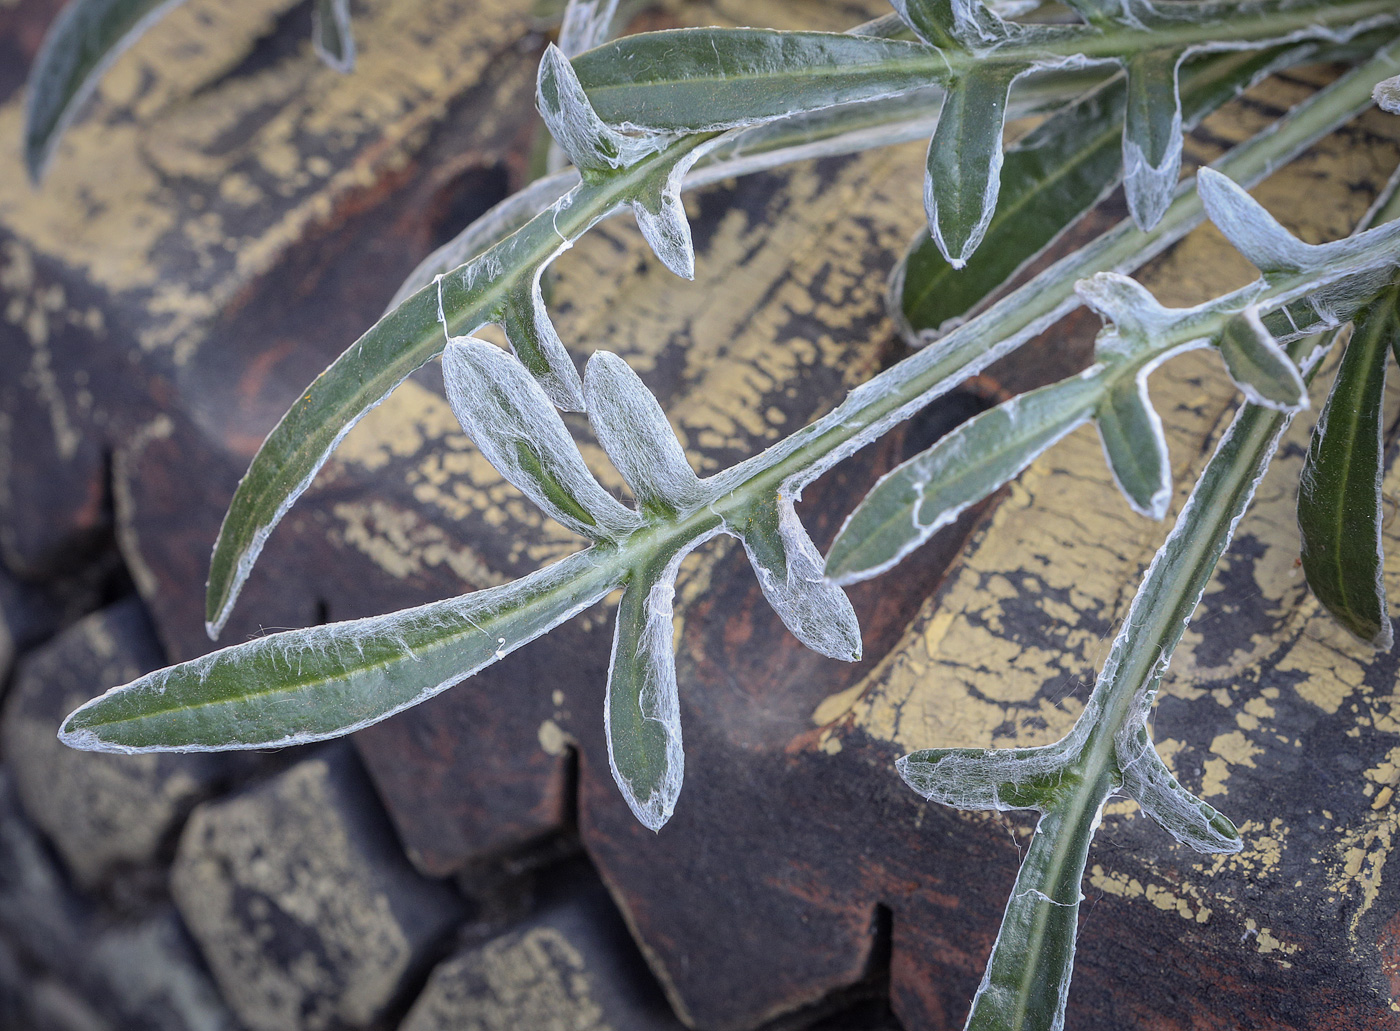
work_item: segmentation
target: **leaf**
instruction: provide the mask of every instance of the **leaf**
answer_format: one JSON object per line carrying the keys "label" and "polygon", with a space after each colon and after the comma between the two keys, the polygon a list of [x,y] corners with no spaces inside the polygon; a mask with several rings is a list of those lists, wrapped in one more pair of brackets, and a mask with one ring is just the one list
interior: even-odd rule
{"label": "leaf", "polygon": [[1122,793],[1135,800],[1146,814],[1181,843],[1205,854],[1231,854],[1241,852],[1243,845],[1238,830],[1228,818],[1181,786],[1172,775],[1156,751],[1144,727],[1133,739],[1133,748],[1126,754],[1119,746],[1118,759],[1123,780]]}
{"label": "leaf", "polygon": [[[1065,0],[1066,4],[1092,25],[1103,26],[1115,23],[1142,28],[1142,24],[1133,11],[1135,0]],[[1151,8],[1145,0],[1136,0],[1136,6]]]}
{"label": "leaf", "polygon": [[797,516],[791,499],[776,497],[756,503],[740,535],[766,599],[798,641],[822,655],[845,661],[858,661],[862,654],[862,639],[857,617],[844,591],[825,577],[822,558]]}
{"label": "leaf", "polygon": [[643,185],[641,196],[632,203],[633,211],[642,234],[657,257],[670,270],[685,280],[694,280],[695,258],[690,228],[680,195],[683,180],[692,163],[701,155],[695,150],[687,159],[677,162],[665,177]]}
{"label": "leaf", "polygon": [[689,511],[703,503],[705,495],[657,399],[622,358],[610,352],[598,351],[590,358],[585,371],[584,390],[591,425],[601,446],[628,484],[642,509],[671,518]]}
{"label": "leaf", "polygon": [[[1210,168],[1202,168],[1198,176],[1198,190],[1211,220],[1237,249],[1268,278],[1274,276],[1326,273],[1333,283],[1353,278],[1362,273],[1381,273],[1395,266],[1400,257],[1392,247],[1388,253],[1380,249],[1400,238],[1400,222],[1391,222],[1339,240],[1315,245],[1304,243],[1284,228],[1243,189],[1226,176]],[[1365,286],[1342,291],[1341,297],[1361,295],[1376,281],[1372,278]]]}
{"label": "leaf", "polygon": [[1047,746],[1013,749],[930,749],[911,753],[896,761],[896,769],[907,784],[926,799],[963,810],[1046,810],[1054,804],[1058,786],[1070,765],[1077,757],[1077,741],[1061,741]]}
{"label": "leaf", "polygon": [[348,0],[315,0],[312,35],[313,47],[323,62],[336,71],[347,73],[354,69],[356,53]]}
{"label": "leaf", "polygon": [[1307,388],[1298,369],[1265,326],[1256,308],[1250,308],[1228,322],[1222,335],[1218,346],[1231,378],[1252,403],[1288,411],[1298,411],[1308,406]]}
{"label": "leaf", "polygon": [[584,402],[581,379],[549,316],[542,294],[541,283],[544,267],[541,263],[532,277],[517,284],[510,292],[497,317],[517,358],[536,379],[554,405],[566,411],[584,411]]}
{"label": "leaf", "polygon": [[441,692],[601,600],[623,580],[617,570],[582,551],[513,583],[387,615],[260,637],[142,677],[86,703],[65,719],[59,738],[74,748],[111,752],[190,751],[279,747],[334,737],[363,728]]}
{"label": "leaf", "polygon": [[[1052,243],[1066,228],[1106,195],[1122,176],[1122,127],[1127,81],[1120,75],[1053,115],[1005,153],[999,200],[980,247],[961,271],[952,269],[927,231],[919,234],[891,279],[890,308],[908,337],[925,330],[936,330],[973,309]],[[1181,97],[1186,124],[1192,125],[1296,50],[1224,53],[1187,65],[1182,71]]]}
{"label": "leaf", "polygon": [[608,125],[666,132],[700,132],[756,124],[800,112],[893,96],[946,79],[946,65],[936,51],[919,43],[840,33],[704,28],[668,30],[625,36],[578,56],[572,63],[597,115]]}
{"label": "leaf", "polygon": [[1349,631],[1377,647],[1390,650],[1394,637],[1387,611],[1382,548],[1383,399],[1387,348],[1400,346],[1400,315],[1397,311],[1398,291],[1389,289],[1357,318],[1355,330],[1344,352],[1337,376],[1315,429],[1299,483],[1298,519],[1302,537],[1302,564],[1310,588],[1324,607]]}
{"label": "leaf", "polygon": [[570,0],[564,11],[559,34],[558,46],[565,55],[571,58],[604,42],[610,37],[618,11],[619,0]]}
{"label": "leaf", "polygon": [[1145,231],[1155,227],[1171,201],[1180,173],[1183,142],[1183,120],[1177,70],[1184,54],[1173,50],[1149,50],[1133,55],[1125,64],[1128,76],[1126,108],[1123,135],[1123,160],[1125,192],[1129,208],[1136,223]]}
{"label": "leaf", "polygon": [[663,134],[623,134],[610,127],[599,117],[578,78],[570,61],[557,46],[550,43],[543,55],[537,77],[537,100],[540,113],[549,132],[586,179],[591,175],[632,165],[645,156],[664,148],[671,140]]}
{"label": "leaf", "polygon": [[487,460],[509,481],[552,518],[578,533],[593,540],[618,541],[640,525],[640,519],[604,490],[589,471],[553,403],[520,362],[497,346],[468,337],[451,340],[443,354],[443,373],[449,402],[460,423]]}
{"label": "leaf", "polygon": [[29,77],[25,107],[24,153],[26,167],[35,183],[41,178],[58,140],[109,65],[147,29],[183,0],[71,0],[59,13],[41,45]]}
{"label": "leaf", "polygon": [[890,0],[901,19],[912,28],[920,39],[935,46],[974,49],[1006,39],[1007,29],[1000,17],[979,0]]}
{"label": "leaf", "polygon": [[1097,365],[1084,374],[1015,397],[957,427],[930,448],[882,476],[843,525],[827,556],[826,574],[837,584],[849,584],[873,577],[893,565],[966,509],[1015,477],[1040,454],[1091,417],[1103,393],[1102,368]]}
{"label": "leaf", "polygon": [[1400,75],[1382,81],[1374,87],[1373,96],[1376,104],[1384,111],[1390,114],[1400,114]]}
{"label": "leaf", "polygon": [[682,555],[676,555],[659,568],[650,566],[634,571],[619,605],[605,704],[605,724],[610,768],[633,814],[648,828],[657,832],[672,815],[682,785],[684,764],[673,640],[673,603],[675,579]]}
{"label": "leaf", "polygon": [[1097,409],[1096,422],[1107,461],[1118,486],[1135,511],[1154,519],[1165,518],[1171,498],[1171,469],[1161,420],[1150,402],[1147,390],[1147,377],[1158,362],[1142,366],[1136,376],[1115,383]]}
{"label": "leaf", "polygon": [[437,278],[462,265],[502,241],[559,200],[580,183],[576,169],[571,169],[536,180],[490,209],[463,229],[457,236],[436,250],[420,263],[403,282],[385,309],[386,316],[421,289],[435,282]]}
{"label": "leaf", "polygon": [[1007,100],[1012,83],[1030,66],[988,64],[975,66],[960,82],[950,87],[928,152],[925,188],[925,206],[933,238],[943,256],[954,269],[961,269],[980,243],[996,208],[1003,157],[1002,142]]}

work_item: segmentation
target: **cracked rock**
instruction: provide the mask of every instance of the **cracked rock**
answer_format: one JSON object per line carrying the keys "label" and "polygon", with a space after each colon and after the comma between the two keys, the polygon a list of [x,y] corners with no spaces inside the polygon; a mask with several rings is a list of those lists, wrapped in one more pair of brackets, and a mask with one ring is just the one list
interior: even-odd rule
{"label": "cracked rock", "polygon": [[197,808],[182,835],[170,881],[174,898],[236,1016],[252,1031],[318,1031],[366,1027],[391,1007],[407,980],[432,960],[432,949],[462,915],[462,901],[450,887],[417,874],[402,854],[366,777],[348,747],[334,744],[249,791]]}

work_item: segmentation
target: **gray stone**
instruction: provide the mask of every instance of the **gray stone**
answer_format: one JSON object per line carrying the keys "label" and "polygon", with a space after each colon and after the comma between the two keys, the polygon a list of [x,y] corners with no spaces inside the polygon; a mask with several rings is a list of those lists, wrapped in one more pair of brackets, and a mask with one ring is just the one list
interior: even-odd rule
{"label": "gray stone", "polygon": [[621,918],[596,877],[573,874],[554,889],[555,901],[545,903],[539,913],[513,930],[464,949],[438,965],[398,1031],[680,1031],[684,1027],[673,1014],[632,941]]}
{"label": "gray stone", "polygon": [[213,755],[108,755],[74,751],[55,738],[62,720],[73,708],[111,687],[126,682],[164,663],[162,653],[140,601],[132,598],[86,617],[25,657],[5,705],[0,739],[26,814],[51,839],[76,880],[87,888],[99,884],[120,868],[151,863],[191,807],[208,789],[226,761]]}
{"label": "gray stone", "polygon": [[406,861],[364,774],[348,746],[337,744],[321,750],[250,791],[196,808],[182,835],[170,883],[176,903],[236,1016],[253,1031],[317,1031],[368,1026],[395,1002],[405,981],[431,961],[430,951],[463,914],[460,897],[447,885],[423,878]]}
{"label": "gray stone", "polygon": [[112,928],[100,937],[90,952],[90,967],[102,980],[113,1002],[128,1018],[126,1026],[143,1031],[235,1031],[236,1023],[202,966],[174,911],[168,908],[139,923]]}
{"label": "gray stone", "polygon": [[44,977],[35,982],[30,993],[29,1006],[29,1018],[33,1031],[117,1031],[116,1027],[87,1000],[67,984],[54,977]]}
{"label": "gray stone", "polygon": [[62,874],[32,827],[23,817],[7,771],[0,767],[0,935],[33,963],[59,969],[72,964],[85,945],[91,922],[90,909],[65,884]]}

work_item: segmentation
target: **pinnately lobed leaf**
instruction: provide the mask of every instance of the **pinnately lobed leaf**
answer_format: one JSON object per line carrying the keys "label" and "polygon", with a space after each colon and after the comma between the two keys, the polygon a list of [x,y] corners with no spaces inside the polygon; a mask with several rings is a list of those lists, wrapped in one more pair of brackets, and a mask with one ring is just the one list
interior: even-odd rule
{"label": "pinnately lobed leaf", "polygon": [[[601,544],[518,583],[523,595],[504,588],[394,616],[283,634],[224,651],[223,680],[207,692],[212,660],[196,659],[114,691],[75,716],[68,741],[81,747],[114,749],[236,747],[319,739],[355,729],[430,695],[507,653],[656,563],[723,531],[742,537],[767,596],[794,634],[823,653],[849,659],[859,655],[859,631],[844,596],[821,578],[815,551],[790,506],[801,486],[960,379],[960,371],[1034,334],[1049,312],[1066,308],[1070,280],[1096,268],[1129,260],[1111,247],[1051,271],[986,317],[1003,340],[968,351],[988,326],[970,326],[876,377],[821,420],[761,455],[698,483],[697,496],[669,495],[644,517],[618,507],[558,444],[558,415],[518,360],[483,343],[458,340],[447,363],[450,373],[461,373],[456,408],[516,484]],[[1260,152],[1245,144],[1227,163],[1249,176],[1353,110],[1373,82],[1368,66],[1301,109],[1293,124],[1269,135]],[[480,285],[470,267],[442,280],[442,290],[416,294],[410,310],[439,337],[462,323]],[[616,403],[658,440],[670,432],[659,412],[633,401]],[[275,710],[272,724],[237,720],[266,702]],[[1178,230],[1195,216],[1183,201],[1163,223]],[[640,385],[616,374],[610,387],[594,395],[624,394]],[[210,720],[222,745],[206,743]],[[565,219],[570,209],[564,205],[544,220]],[[495,301],[486,293],[477,317]],[[235,665],[248,680],[238,686]],[[538,443],[552,448],[547,460]]]}
{"label": "pinnately lobed leaf", "polygon": [[[412,294],[372,327],[306,389],[264,442],[234,496],[215,545],[206,600],[206,623],[211,636],[219,633],[268,536],[351,426],[415,369],[440,353],[444,325],[450,333],[467,333],[498,319],[506,296],[596,222],[621,205],[635,203],[642,187],[714,138],[702,135],[687,137],[598,183],[581,183],[506,237],[498,237],[480,254]],[[1385,48],[1375,58],[1296,110],[1287,126],[1280,127],[1267,144],[1258,139],[1237,149],[1239,175],[1257,179],[1267,168],[1257,158],[1267,151],[1275,161],[1332,126],[1339,111],[1354,111],[1363,79],[1368,101],[1378,66],[1394,66]],[[1128,267],[1140,256],[1149,256],[1178,236],[1198,216],[1194,204],[1186,203],[1170,225],[1141,241],[1125,231],[1111,231],[1095,247],[1087,268]],[[1379,15],[1375,0],[1350,0],[1322,11],[1309,6],[1305,17],[1324,29],[1345,17],[1390,17],[1397,12]],[[972,370],[967,360],[990,361],[994,352],[961,336],[933,359],[935,368]],[[1038,299],[1023,299],[1018,306],[1027,314],[1020,327],[1050,319],[1057,307],[1067,311],[1061,284]],[[784,462],[786,449],[805,447],[806,433],[798,433],[763,460]],[[1246,16],[1231,21],[1231,30],[1259,28]],[[900,375],[923,381],[922,365],[916,362]],[[1004,351],[1016,345],[1012,333],[997,346]],[[1001,311],[993,321],[1018,322],[1009,312]],[[1299,22],[1299,13],[1289,11],[1283,21]],[[837,450],[828,460],[837,461],[844,452]]]}
{"label": "pinnately lobed leaf", "polygon": [[1388,350],[1400,346],[1400,289],[1392,287],[1359,315],[1326,404],[1319,416],[1299,483],[1298,518],[1302,539],[1302,564],[1310,589],[1325,608],[1350,632],[1385,651],[1393,645],[1393,630],[1387,611],[1382,549],[1383,399]]}

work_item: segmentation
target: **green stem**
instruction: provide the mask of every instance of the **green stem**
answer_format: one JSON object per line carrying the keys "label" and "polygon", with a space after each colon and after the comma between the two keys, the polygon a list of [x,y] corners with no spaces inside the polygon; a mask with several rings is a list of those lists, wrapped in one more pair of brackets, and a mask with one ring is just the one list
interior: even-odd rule
{"label": "green stem", "polygon": [[[1069,738],[1082,738],[1078,759],[1066,769],[1053,803],[1047,807],[1019,872],[993,952],[967,1022],[967,1031],[1035,1031],[1061,1028],[1072,969],[1079,894],[1090,845],[1105,803],[1121,785],[1118,744],[1143,724],[1168,663],[1293,415],[1253,404],[1243,404],[1223,436],[1168,537],[1146,573],[1086,706]],[[1310,382],[1331,341],[1305,336],[1287,348]],[[1400,216],[1400,194],[1393,194],[1380,210],[1377,222]]]}
{"label": "green stem", "polygon": [[[1129,272],[1150,260],[1204,220],[1204,209],[1192,182],[1185,182],[1156,228],[1144,232],[1126,220],[1082,249],[1056,263],[975,318],[855,389],[837,409],[774,446],[714,478],[730,491],[775,489],[780,485],[796,491],[856,449],[1043,331],[1078,305],[1073,283],[1101,271]],[[1368,106],[1373,85],[1400,70],[1399,44],[1393,44],[1294,110],[1286,121],[1238,146],[1213,166],[1241,185],[1250,187]]]}

